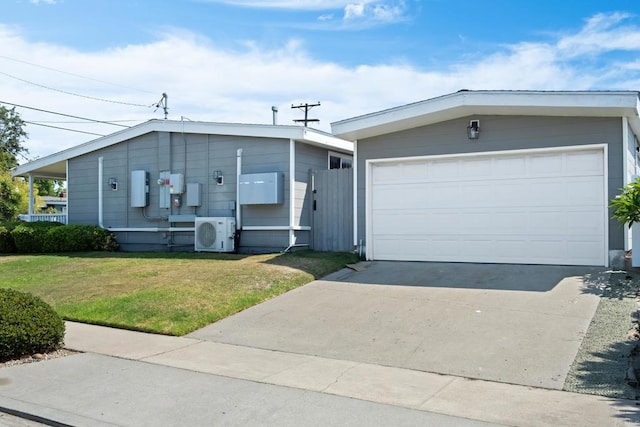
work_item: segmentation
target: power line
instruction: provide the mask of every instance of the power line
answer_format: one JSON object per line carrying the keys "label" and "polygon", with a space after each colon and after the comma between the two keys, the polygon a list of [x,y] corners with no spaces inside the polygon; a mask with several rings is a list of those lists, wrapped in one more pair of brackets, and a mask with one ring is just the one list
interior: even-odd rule
{"label": "power line", "polygon": [[121,127],[128,128],[129,126],[119,124],[106,121],[96,120],[78,116],[61,113],[51,111],[38,108],[21,105],[0,100],[0,103],[33,110],[66,117],[72,118],[79,119],[92,122],[112,125]]}
{"label": "power line", "polygon": [[34,122],[26,121],[23,122],[25,123],[40,126],[51,128],[68,131],[97,136],[101,137],[106,135],[91,132],[83,131],[67,128],[49,125],[42,124]]}
{"label": "power line", "polygon": [[0,58],[40,68],[61,73],[88,80],[128,89],[131,89],[146,93],[153,93],[153,92],[146,90],[141,89],[119,84],[106,81],[85,76],[79,74],[73,73],[50,67],[41,65],[26,61],[2,55],[0,55]]}
{"label": "power line", "polygon": [[82,98],[111,103],[138,107],[149,108],[156,106],[156,104],[146,105],[131,103],[128,102],[111,100],[79,94],[54,88],[44,85],[27,80],[4,72],[0,71],[0,75],[1,74],[25,83],[49,90],[65,94]]}
{"label": "power line", "polygon": [[[85,120],[79,121],[81,120],[71,121],[63,121],[43,120],[37,120],[32,122],[34,123],[51,124],[90,124]],[[126,120],[113,120],[105,121],[109,124],[113,124],[129,122],[141,122],[141,120],[137,119],[128,119]]]}

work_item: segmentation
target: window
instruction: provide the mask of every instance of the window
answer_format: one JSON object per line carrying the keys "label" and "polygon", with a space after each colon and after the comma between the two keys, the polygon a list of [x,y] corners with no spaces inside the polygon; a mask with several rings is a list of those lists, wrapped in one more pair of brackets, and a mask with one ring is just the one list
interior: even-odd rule
{"label": "window", "polygon": [[329,152],[328,159],[329,169],[345,169],[352,168],[353,157],[349,155],[333,152]]}

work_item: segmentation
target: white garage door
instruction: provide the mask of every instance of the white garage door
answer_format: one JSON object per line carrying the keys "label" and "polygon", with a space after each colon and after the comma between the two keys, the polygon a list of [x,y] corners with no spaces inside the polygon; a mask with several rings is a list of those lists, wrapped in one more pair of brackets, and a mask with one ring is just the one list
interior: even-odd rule
{"label": "white garage door", "polygon": [[462,157],[428,158],[390,162],[371,162],[370,167],[367,220],[368,258],[382,260],[403,260],[584,265],[605,265],[606,241],[606,211],[603,149],[577,151],[520,153],[516,155],[498,154]]}

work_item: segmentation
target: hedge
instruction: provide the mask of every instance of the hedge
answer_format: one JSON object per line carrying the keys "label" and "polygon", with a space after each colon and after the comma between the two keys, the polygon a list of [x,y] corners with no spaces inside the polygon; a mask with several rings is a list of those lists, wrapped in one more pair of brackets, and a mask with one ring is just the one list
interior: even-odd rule
{"label": "hedge", "polygon": [[109,231],[98,226],[86,225],[65,225],[55,222],[30,222],[0,224],[0,253],[47,253],[93,251],[117,251],[119,247],[114,235]]}
{"label": "hedge", "polygon": [[6,360],[32,354],[49,352],[61,348],[63,343],[65,328],[64,323],[60,317],[51,307],[38,297],[10,289],[0,289],[0,360]]}

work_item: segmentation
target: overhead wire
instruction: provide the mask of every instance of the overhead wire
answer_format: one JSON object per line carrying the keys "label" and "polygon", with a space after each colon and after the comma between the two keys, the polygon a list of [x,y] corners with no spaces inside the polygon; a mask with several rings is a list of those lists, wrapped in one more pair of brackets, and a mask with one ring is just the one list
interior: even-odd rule
{"label": "overhead wire", "polygon": [[43,124],[35,122],[28,121],[24,121],[24,123],[40,126],[57,129],[86,134],[97,136],[101,136],[99,137],[105,136],[104,134],[100,134],[91,132],[78,130],[67,128],[62,127]]}
{"label": "overhead wire", "polygon": [[74,73],[50,67],[37,64],[27,61],[9,57],[4,55],[0,55],[0,58],[36,67],[80,78],[101,83],[123,88],[136,90],[137,91],[147,93],[153,93],[153,92],[129,86],[119,84],[89,77]]}
{"label": "overhead wire", "polygon": [[92,122],[112,125],[121,127],[126,128],[131,127],[128,126],[112,122],[100,120],[93,119],[62,113],[42,109],[9,102],[0,100],[0,103],[22,108],[24,108],[56,115],[88,121]]}
{"label": "overhead wire", "polygon": [[108,99],[84,95],[55,88],[37,83],[18,77],[2,71],[0,71],[0,75],[1,74],[19,81],[49,90],[69,95],[92,100],[123,105],[133,106],[145,108],[157,107],[157,103],[155,103],[148,105],[139,104],[121,101],[110,100]]}

